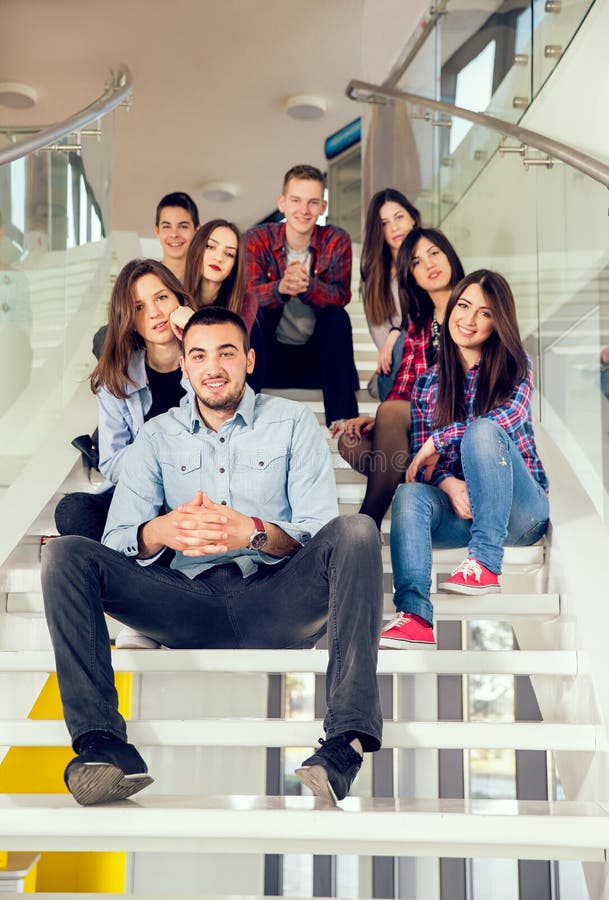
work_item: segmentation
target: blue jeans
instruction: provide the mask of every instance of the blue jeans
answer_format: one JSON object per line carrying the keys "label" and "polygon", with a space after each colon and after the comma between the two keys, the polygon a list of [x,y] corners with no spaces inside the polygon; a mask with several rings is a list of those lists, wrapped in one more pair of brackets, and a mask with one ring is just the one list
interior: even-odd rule
{"label": "blue jeans", "polygon": [[389,374],[379,373],[377,382],[380,402],[384,401],[388,395],[394,383],[402,359],[404,342],[406,332],[402,330],[394,346],[392,353],[392,364]]}
{"label": "blue jeans", "polygon": [[53,646],[65,719],[73,742],[88,731],[101,730],[126,739],[126,725],[118,710],[105,613],[172,648],[312,648],[327,631],[329,654],[326,684],[327,713],[324,724],[328,738],[349,731],[357,731],[366,751],[380,748],[382,719],[376,676],[377,653],[382,614],[382,564],[378,531],[369,517],[356,514],[333,519],[289,559],[276,565],[260,566],[257,573],[245,579],[236,564],[219,565],[192,579],[173,569],[154,564],[143,567],[131,558],[81,536],[64,536],[46,545],[42,559],[42,583],[45,609]]}
{"label": "blue jeans", "polygon": [[463,519],[457,516],[446,493],[434,486],[417,482],[400,485],[393,501],[391,528],[391,553],[395,593],[394,602],[398,611],[416,614],[431,624],[433,620],[433,606],[429,598],[431,585],[432,547],[443,548],[468,547],[468,555],[496,574],[501,574],[504,545],[523,546],[535,543],[547,530],[549,511],[548,496],[531,474],[515,444],[503,429],[490,419],[478,418],[467,427],[461,445],[461,459],[473,519]]}

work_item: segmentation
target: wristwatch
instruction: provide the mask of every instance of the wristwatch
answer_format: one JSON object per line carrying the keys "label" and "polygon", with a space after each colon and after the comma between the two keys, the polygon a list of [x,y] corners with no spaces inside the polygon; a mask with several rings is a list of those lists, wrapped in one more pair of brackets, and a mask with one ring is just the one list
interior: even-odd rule
{"label": "wristwatch", "polygon": [[249,549],[260,550],[265,546],[268,540],[268,535],[265,530],[263,521],[257,517],[252,517],[254,524],[256,530],[250,535],[247,545]]}

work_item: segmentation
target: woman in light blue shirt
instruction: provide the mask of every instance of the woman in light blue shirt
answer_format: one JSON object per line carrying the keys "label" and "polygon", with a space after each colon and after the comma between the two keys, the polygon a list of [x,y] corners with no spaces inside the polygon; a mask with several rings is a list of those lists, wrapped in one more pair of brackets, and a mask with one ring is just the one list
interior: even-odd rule
{"label": "woman in light blue shirt", "polygon": [[190,298],[174,275],[160,261],[135,259],[126,264],[118,275],[111,296],[107,329],[99,361],[90,378],[92,391],[97,395],[99,421],[98,426],[99,470],[108,480],[99,493],[80,492],[66,495],[57,506],[55,514],[56,525],[60,534],[77,534],[100,542],[102,536],[109,507],[121,470],[125,453],[145,421],[184,401],[187,397],[179,361],[182,348],[172,330],[169,319],[172,311],[182,305],[190,305]]}

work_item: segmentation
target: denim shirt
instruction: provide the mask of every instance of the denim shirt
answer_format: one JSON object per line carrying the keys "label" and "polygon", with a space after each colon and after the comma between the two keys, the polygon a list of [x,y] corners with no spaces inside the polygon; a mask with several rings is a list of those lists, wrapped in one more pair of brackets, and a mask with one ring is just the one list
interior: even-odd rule
{"label": "denim shirt", "polygon": [[[303,405],[287,399],[255,394],[248,385],[236,413],[215,432],[203,424],[193,400],[145,423],[126,458],[110,508],[102,543],[128,556],[138,556],[138,528],[158,515],[164,504],[170,510],[192,499],[199,490],[206,491],[212,500],[276,525],[301,544],[305,543],[325,524],[338,515],[334,474],[327,442],[313,413]],[[255,572],[259,563],[276,564],[280,558],[243,547],[223,554],[188,557],[177,551],[171,566],[191,578],[216,565],[235,561],[245,577]],[[154,560],[138,560],[143,565]]]}
{"label": "denim shirt", "polygon": [[[117,484],[122,467],[125,451],[132,443],[144,423],[145,416],[152,406],[152,395],[148,385],[145,366],[145,348],[134,351],[129,364],[128,373],[131,380],[125,386],[127,395],[124,399],[116,397],[102,385],[97,392],[98,406],[98,444],[100,457],[99,470],[111,483]],[[187,392],[180,405],[186,404],[192,392],[189,381],[183,376],[181,385]]]}

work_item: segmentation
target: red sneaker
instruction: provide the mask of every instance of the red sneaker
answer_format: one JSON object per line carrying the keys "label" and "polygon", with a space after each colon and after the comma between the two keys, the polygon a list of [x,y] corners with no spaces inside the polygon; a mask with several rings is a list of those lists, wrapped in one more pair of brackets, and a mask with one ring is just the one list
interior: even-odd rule
{"label": "red sneaker", "polygon": [[380,640],[380,648],[405,649],[417,647],[435,647],[436,642],[432,627],[419,617],[398,612],[394,617],[382,630]]}
{"label": "red sneaker", "polygon": [[448,592],[472,595],[500,592],[501,590],[497,575],[486,568],[474,558],[467,558],[454,570],[449,578],[439,583],[439,588]]}

